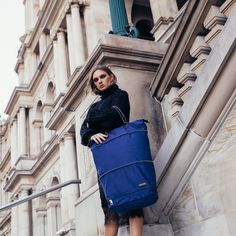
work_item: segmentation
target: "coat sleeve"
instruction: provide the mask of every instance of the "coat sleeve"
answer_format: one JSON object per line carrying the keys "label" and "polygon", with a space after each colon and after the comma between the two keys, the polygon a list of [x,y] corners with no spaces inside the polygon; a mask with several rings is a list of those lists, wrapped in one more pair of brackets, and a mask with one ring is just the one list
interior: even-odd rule
{"label": "coat sleeve", "polygon": [[87,146],[89,142],[90,138],[94,133],[95,135],[95,131],[91,128],[90,129],[87,121],[87,118],[86,118],[83,123],[80,130],[81,140],[81,144],[85,146]]}
{"label": "coat sleeve", "polygon": [[97,132],[92,128],[90,127],[88,121],[88,117],[91,111],[95,105],[97,103],[95,103],[91,105],[86,116],[85,120],[83,122],[80,130],[81,142],[82,145],[87,146],[89,142],[91,136],[95,134]]}
{"label": "coat sleeve", "polygon": [[96,108],[92,110],[88,117],[88,122],[91,127],[95,126],[95,124],[97,128],[99,126],[102,128],[108,131],[123,124],[123,122],[120,116],[117,111],[113,108],[111,107],[116,106],[124,113],[124,114],[127,120],[128,121],[129,121],[129,117],[130,107],[128,94],[127,92],[122,90],[118,90],[112,97],[111,106],[107,108],[105,108],[101,110],[96,109]]}

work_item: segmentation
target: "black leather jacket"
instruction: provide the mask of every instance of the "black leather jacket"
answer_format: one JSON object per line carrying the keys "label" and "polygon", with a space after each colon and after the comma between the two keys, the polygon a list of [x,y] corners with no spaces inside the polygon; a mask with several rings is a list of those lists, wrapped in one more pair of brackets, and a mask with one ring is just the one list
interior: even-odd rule
{"label": "black leather jacket", "polygon": [[81,138],[81,143],[84,145],[88,145],[91,136],[97,133],[104,133],[108,132],[113,129],[124,124],[118,113],[112,106],[117,106],[124,114],[128,122],[129,120],[130,107],[128,94],[126,91],[122,90],[115,84],[106,90],[101,92],[101,100],[93,104],[92,104],[82,125],[80,130]]}

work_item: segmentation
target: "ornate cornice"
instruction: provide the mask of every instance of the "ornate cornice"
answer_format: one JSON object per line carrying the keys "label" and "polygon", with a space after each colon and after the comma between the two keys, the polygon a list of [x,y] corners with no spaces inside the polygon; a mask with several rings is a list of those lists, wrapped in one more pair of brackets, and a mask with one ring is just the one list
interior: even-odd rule
{"label": "ornate cornice", "polygon": [[[15,87],[8,102],[7,106],[4,112],[9,115],[11,116],[15,109],[17,109],[19,98],[23,96],[31,97],[33,93],[34,93],[42,79],[44,74],[44,71],[46,71],[47,67],[49,64],[50,60],[52,60],[52,45],[50,45],[44,55],[33,77],[28,86],[21,86]],[[27,105],[31,105],[33,104],[29,104]]]}
{"label": "ornate cornice", "polygon": [[37,156],[37,160],[36,161],[30,170],[18,170],[16,169],[12,170],[12,173],[9,178],[5,186],[4,187],[4,191],[8,192],[9,191],[11,192],[15,187],[22,179],[23,178],[27,179],[25,181],[21,181],[24,183],[28,183],[33,180],[34,176],[36,175],[38,171],[40,171],[43,167],[49,160],[53,155],[51,154],[57,151],[58,143],[58,137],[59,136],[55,135],[51,138],[49,146],[45,149],[47,150],[42,150],[40,154]]}

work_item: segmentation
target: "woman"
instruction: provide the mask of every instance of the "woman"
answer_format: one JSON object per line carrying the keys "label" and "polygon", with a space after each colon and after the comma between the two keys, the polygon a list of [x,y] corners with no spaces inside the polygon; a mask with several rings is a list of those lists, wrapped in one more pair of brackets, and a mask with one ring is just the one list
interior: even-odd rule
{"label": "woman", "polygon": [[[124,125],[117,111],[111,107],[116,106],[120,108],[129,121],[129,117],[130,109],[129,100],[127,92],[120,89],[119,88],[116,83],[117,82],[117,78],[109,68],[105,66],[96,66],[92,71],[89,81],[89,85],[92,90],[96,95],[100,95],[101,100],[95,103],[91,106],[83,123],[81,129],[81,136],[82,144],[87,146],[90,140],[92,140],[98,144],[106,140],[107,136],[107,132],[119,126]],[[143,218],[143,213],[142,209],[132,210],[123,214],[118,214],[114,212],[109,208],[108,209],[108,204],[105,198],[103,190],[99,183],[100,196],[101,200],[101,204],[105,217],[105,236],[116,236],[118,232],[119,218],[123,218],[125,214],[129,218],[130,232],[130,236],[142,236]]]}

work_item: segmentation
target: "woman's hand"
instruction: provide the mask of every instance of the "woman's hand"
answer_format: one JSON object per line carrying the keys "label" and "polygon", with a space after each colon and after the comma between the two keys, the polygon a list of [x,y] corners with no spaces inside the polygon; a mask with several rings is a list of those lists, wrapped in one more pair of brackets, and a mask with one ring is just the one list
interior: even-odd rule
{"label": "woman's hand", "polygon": [[107,134],[99,133],[96,134],[90,137],[90,140],[92,140],[96,142],[98,144],[103,143],[101,142],[105,141],[108,136]]}

